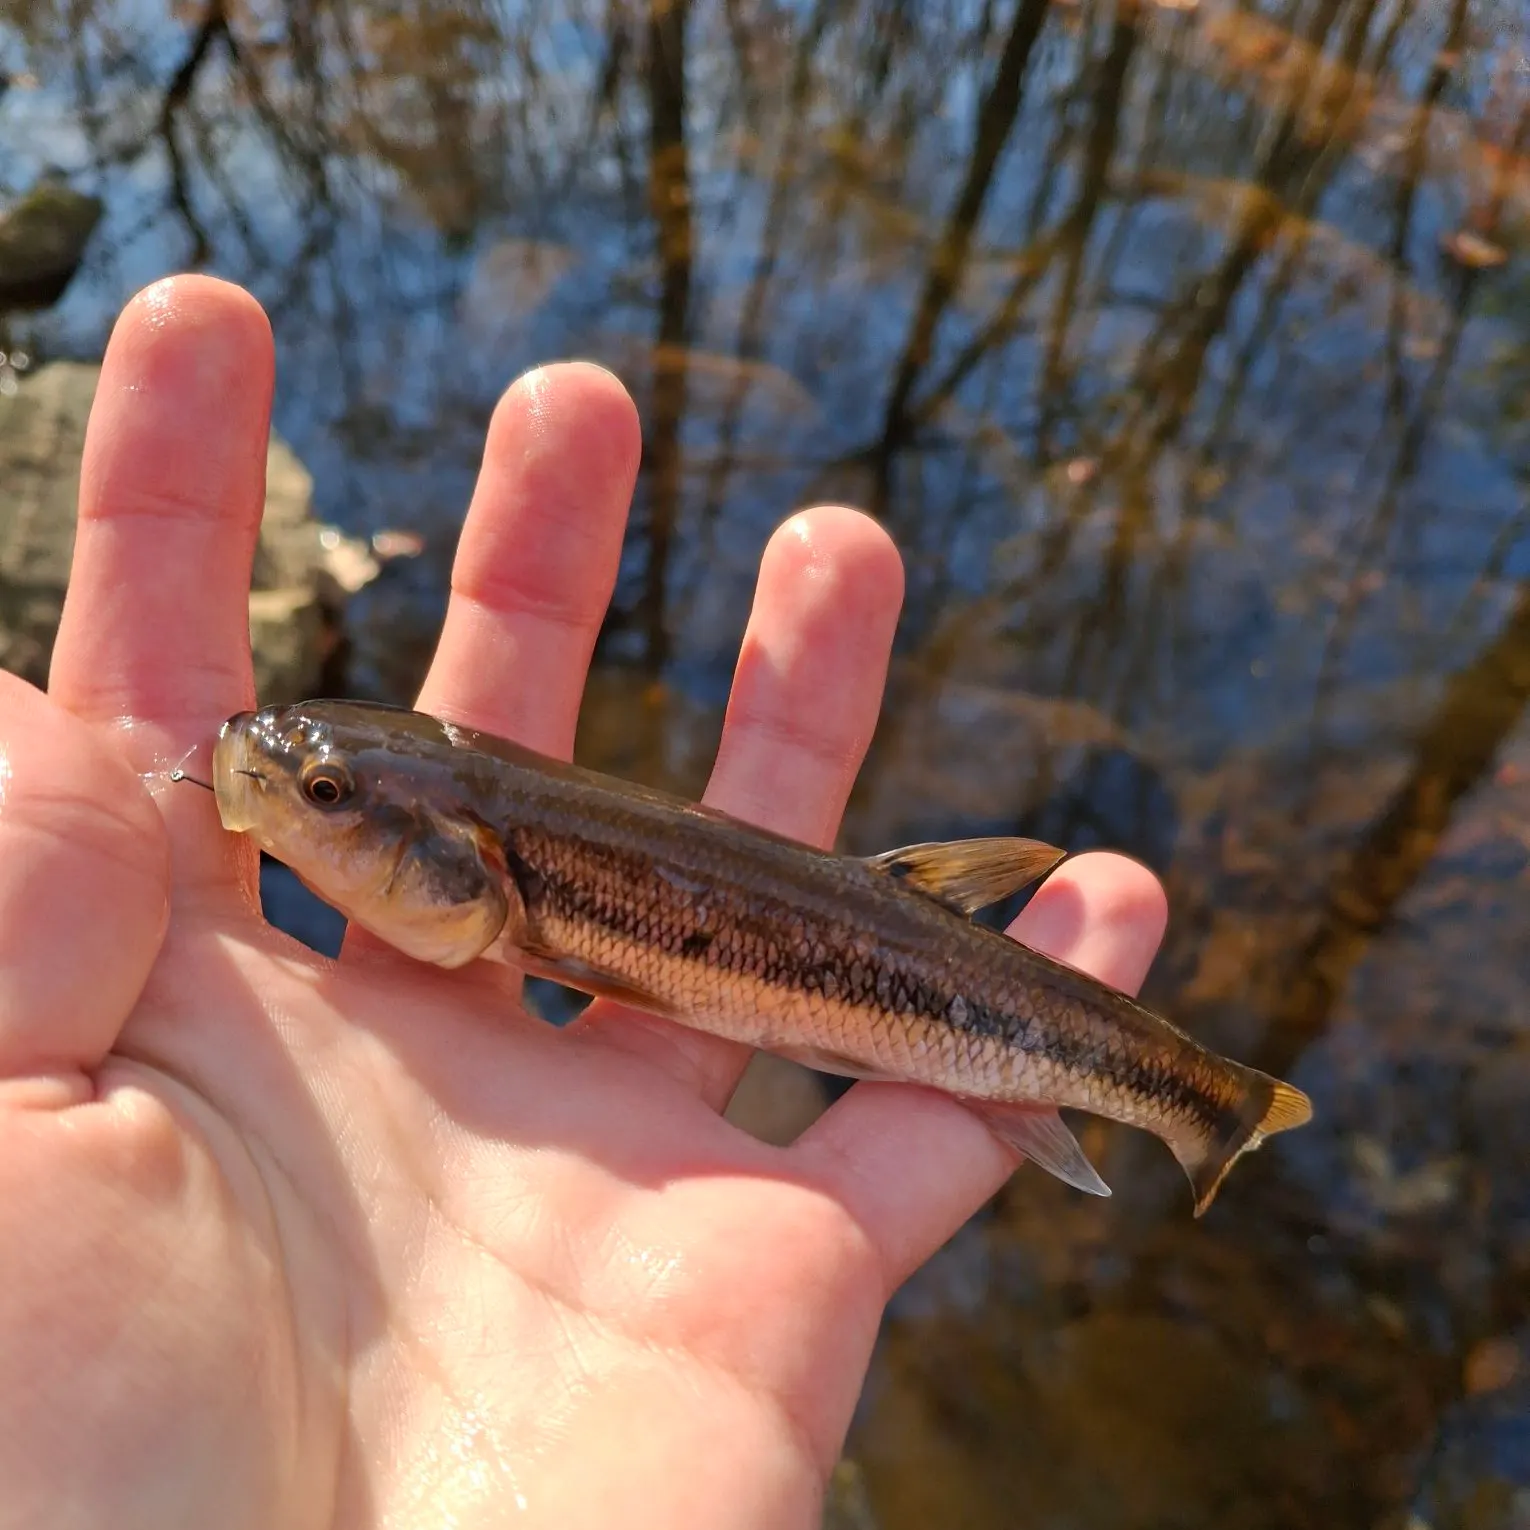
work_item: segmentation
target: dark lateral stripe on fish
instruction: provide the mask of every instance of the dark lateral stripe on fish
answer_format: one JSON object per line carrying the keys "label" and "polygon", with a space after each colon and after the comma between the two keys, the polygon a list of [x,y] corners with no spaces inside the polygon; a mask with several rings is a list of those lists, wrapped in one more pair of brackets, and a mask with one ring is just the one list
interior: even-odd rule
{"label": "dark lateral stripe on fish", "polygon": [[[507,852],[529,902],[548,901],[564,919],[589,922],[633,943],[651,943],[671,957],[772,985],[792,987],[830,1000],[869,1019],[924,1020],[1028,1054],[1043,1054],[1077,1077],[1092,1076],[1120,1089],[1151,1094],[1164,1112],[1198,1128],[1212,1141],[1229,1141],[1257,1123],[1269,1101],[1262,1097],[1251,1125],[1244,1117],[1250,1102],[1230,1093],[1230,1078],[1217,1079],[1201,1044],[1175,1030],[1184,1052],[1153,1059],[1132,1058],[1094,1037],[1074,1035],[1044,1024],[1041,1016],[1002,1010],[958,990],[938,988],[900,972],[884,958],[853,956],[807,936],[796,950],[780,942],[775,922],[760,937],[775,959],[751,953],[747,940],[719,941],[715,931],[683,927],[692,906],[681,898],[670,898],[667,910],[641,909],[630,900],[601,897],[600,884],[589,878],[564,878],[548,868],[532,872],[523,857]],[[616,886],[648,885],[653,869],[642,857],[615,853],[607,846],[584,844],[583,854],[604,861]],[[1065,983],[1073,970],[1031,951],[1038,965],[1055,970]],[[1121,1005],[1147,1014],[1122,994]],[[1009,939],[983,929],[980,934],[999,941]]]}

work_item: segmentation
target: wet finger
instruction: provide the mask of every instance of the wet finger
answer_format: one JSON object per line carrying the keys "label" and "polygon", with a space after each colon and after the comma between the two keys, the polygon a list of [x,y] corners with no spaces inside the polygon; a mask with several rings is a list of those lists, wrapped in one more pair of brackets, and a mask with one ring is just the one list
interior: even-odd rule
{"label": "wet finger", "polygon": [[515,381],[497,407],[489,429],[483,466],[455,559],[451,597],[441,639],[419,700],[421,709],[564,758],[570,755],[589,660],[613,590],[641,448],[640,429],[633,404],[617,378],[593,364],[571,363],[540,368]]}
{"label": "wet finger", "polygon": [[0,672],[0,1101],[67,1104],[90,1096],[86,1072],[100,1064],[136,1001],[158,952],[168,914],[168,846],[164,826],[144,786],[109,742],[23,681]]}
{"label": "wet finger", "polygon": [[[719,753],[704,801],[734,816],[822,848],[832,845],[845,804],[876,726],[903,589],[902,561],[887,534],[869,517],[843,507],[818,507],[795,516],[778,529],[767,546],[729,702]],[[574,1029],[654,1060],[693,1086],[716,1108],[724,1107],[752,1053],[748,1048],[602,1001],[588,1008]]]}
{"label": "wet finger", "polygon": [[[841,1201],[878,1249],[890,1291],[927,1258],[1006,1181],[1015,1168],[1015,1155],[959,1104],[935,1091],[900,1085],[860,1083],[835,1104],[790,1149],[801,1168]],[[1028,945],[1086,971],[1124,992],[1135,993],[1147,974],[1162,937],[1167,913],[1162,888],[1151,872],[1136,861],[1108,852],[1093,852],[1067,862],[1042,887],[1010,932]]]}
{"label": "wet finger", "polygon": [[[203,277],[177,277],[150,286],[127,306],[110,339],[91,415],[82,467],[79,524],[69,587],[50,676],[50,696],[81,719],[119,729],[121,745],[137,769],[162,767],[214,731],[225,716],[250,704],[253,693],[248,634],[248,597],[253,553],[263,507],[273,367],[270,327],[255,300],[236,286]],[[249,874],[249,859],[231,853],[204,793],[168,796],[178,875],[193,878]]]}

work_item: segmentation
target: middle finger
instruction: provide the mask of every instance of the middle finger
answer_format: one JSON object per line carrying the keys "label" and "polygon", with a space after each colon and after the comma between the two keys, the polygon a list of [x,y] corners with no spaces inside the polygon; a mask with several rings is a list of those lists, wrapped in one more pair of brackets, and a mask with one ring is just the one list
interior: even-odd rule
{"label": "middle finger", "polygon": [[490,425],[483,466],[454,563],[451,596],[442,635],[419,699],[419,709],[565,759],[570,755],[589,660],[613,589],[642,440],[634,406],[617,378],[592,364],[568,363],[538,369],[516,380],[499,404]]}
{"label": "middle finger", "polygon": [[[439,642],[416,705],[429,714],[563,758],[570,757],[588,664],[614,586],[641,446],[640,428],[632,401],[618,380],[597,365],[566,363],[535,369],[515,381],[494,409],[481,470],[454,561],[449,604]],[[345,934],[344,953],[349,958],[386,954],[386,945],[354,923]]]}

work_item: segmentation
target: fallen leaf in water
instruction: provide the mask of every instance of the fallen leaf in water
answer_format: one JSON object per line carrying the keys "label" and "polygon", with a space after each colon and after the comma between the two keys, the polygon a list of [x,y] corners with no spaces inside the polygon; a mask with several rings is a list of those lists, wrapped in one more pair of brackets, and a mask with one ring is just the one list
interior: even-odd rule
{"label": "fallen leaf in water", "polygon": [[1374,1181],[1384,1181],[1392,1176],[1391,1156],[1384,1144],[1377,1139],[1368,1135],[1358,1135],[1350,1142],[1351,1156],[1356,1166],[1365,1177]]}
{"label": "fallen leaf in water", "polygon": [[477,256],[460,301],[462,321],[471,328],[491,331],[524,322],[525,316],[540,307],[556,284],[579,261],[576,252],[567,246],[534,239],[507,237],[487,246]]}
{"label": "fallen leaf in water", "polygon": [[1372,1292],[1365,1295],[1364,1303],[1371,1316],[1384,1328],[1395,1336],[1402,1336],[1408,1332],[1408,1319],[1406,1313],[1399,1303],[1380,1293]]}
{"label": "fallen leaf in water", "polygon": [[1443,1157],[1406,1172],[1400,1171],[1388,1146],[1376,1138],[1361,1133],[1350,1142],[1350,1155],[1368,1198],[1378,1211],[1391,1216],[1409,1216],[1436,1210],[1448,1204],[1458,1196],[1465,1166],[1464,1160],[1456,1155]]}
{"label": "fallen leaf in water", "polygon": [[379,531],[369,539],[348,536],[336,527],[325,525],[320,530],[320,572],[331,584],[333,590],[342,596],[355,594],[375,579],[387,563],[403,558],[418,556],[424,547],[424,539],[415,533],[392,530]]}
{"label": "fallen leaf in water", "polygon": [[1465,1359],[1463,1371],[1464,1390],[1469,1394],[1498,1390],[1514,1381],[1520,1372],[1522,1361],[1518,1345],[1509,1337],[1499,1336],[1482,1341],[1471,1349]]}
{"label": "fallen leaf in water", "polygon": [[425,541],[418,533],[395,530],[384,530],[372,534],[371,543],[373,553],[385,562],[400,558],[419,556],[424,551]]}
{"label": "fallen leaf in water", "polygon": [[1468,229],[1462,229],[1442,238],[1441,247],[1445,253],[1465,268],[1477,270],[1497,268],[1507,261],[1507,253],[1503,247]]}
{"label": "fallen leaf in water", "polygon": [[335,528],[325,528],[321,533],[321,570],[342,595],[354,594],[374,580],[382,567],[365,541],[340,534]]}

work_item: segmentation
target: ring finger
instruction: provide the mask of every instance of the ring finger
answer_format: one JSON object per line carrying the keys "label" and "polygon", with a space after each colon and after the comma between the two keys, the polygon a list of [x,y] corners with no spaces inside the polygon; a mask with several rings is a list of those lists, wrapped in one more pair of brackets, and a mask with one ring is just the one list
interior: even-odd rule
{"label": "ring finger", "polygon": [[[738,818],[816,846],[829,848],[876,724],[903,590],[902,562],[891,540],[872,519],[847,508],[823,506],[795,515],[774,533],[762,560],[755,599],[738,662],[717,761],[703,801]],[[685,1081],[716,1109],[723,1109],[751,1055],[750,1049],[607,1001],[596,1001],[571,1029],[649,1059]]]}

